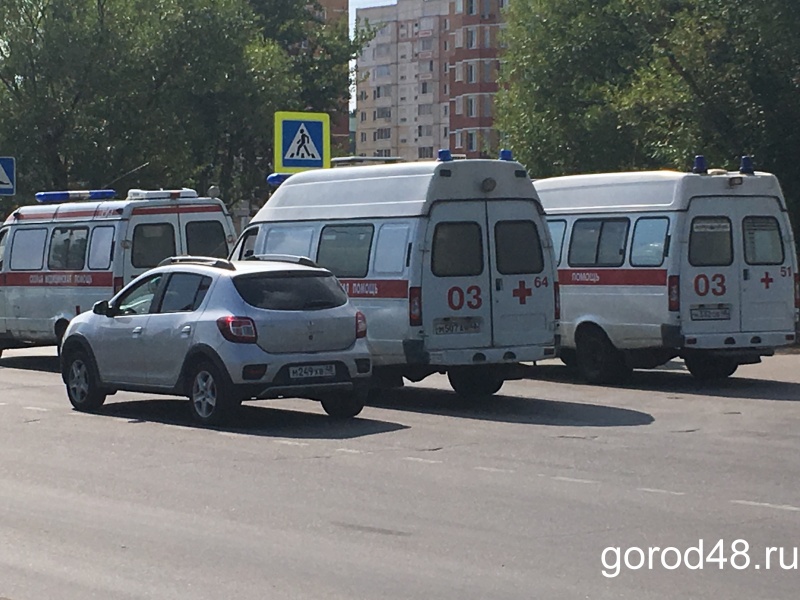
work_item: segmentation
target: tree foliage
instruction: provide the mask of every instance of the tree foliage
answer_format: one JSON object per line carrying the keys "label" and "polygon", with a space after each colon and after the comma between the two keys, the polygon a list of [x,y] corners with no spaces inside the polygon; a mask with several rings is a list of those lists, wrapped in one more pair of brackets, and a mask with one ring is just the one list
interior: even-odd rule
{"label": "tree foliage", "polygon": [[332,27],[308,11],[309,1],[279,0],[4,0],[0,41],[0,154],[17,157],[17,204],[29,201],[33,192],[46,189],[95,188],[115,183],[120,187],[196,187],[203,192],[211,182],[219,185],[229,202],[256,195],[271,167],[275,110],[330,110],[344,105],[349,93],[349,60],[355,56],[363,40],[350,41],[346,23]]}
{"label": "tree foliage", "polygon": [[741,154],[754,155],[757,167],[778,174],[793,207],[800,205],[800,40],[797,35],[800,14],[789,0],[572,0],[515,0],[507,11],[508,27],[498,106],[498,124],[508,144],[537,177],[582,172],[671,167],[686,170],[695,154],[705,154],[711,166],[736,168]]}

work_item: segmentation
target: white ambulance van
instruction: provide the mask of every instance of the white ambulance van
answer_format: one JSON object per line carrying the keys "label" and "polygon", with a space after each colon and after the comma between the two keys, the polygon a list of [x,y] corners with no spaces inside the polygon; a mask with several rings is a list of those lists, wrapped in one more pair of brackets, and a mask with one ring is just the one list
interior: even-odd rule
{"label": "white ambulance van", "polygon": [[521,377],[519,363],[555,356],[557,343],[556,318],[558,292],[550,238],[541,206],[526,170],[506,153],[503,160],[454,160],[443,150],[438,161],[344,167],[308,171],[288,176],[243,232],[230,258],[241,259],[251,254],[285,254],[309,257],[338,276],[356,306],[366,315],[378,386],[402,386],[403,377],[416,382],[435,372],[446,373],[454,390],[465,397],[488,396],[498,391],[505,380]]}
{"label": "white ambulance van", "polygon": [[223,202],[215,198],[200,198],[194,190],[184,188],[179,190],[149,190],[131,189],[126,200],[114,200],[115,190],[43,192],[36,195],[40,204],[20,207],[11,214],[0,227],[0,350],[32,346],[58,345],[68,323],[73,316],[92,307],[93,303],[110,297],[126,283],[169,256],[185,254],[226,257],[236,237],[230,216]]}
{"label": "white ambulance van", "polygon": [[779,182],[773,174],[754,171],[749,157],[744,157],[739,172],[706,169],[703,157],[697,156],[693,173],[662,171],[566,176],[534,181],[547,214],[557,261],[562,300],[562,359],[568,364],[575,363],[586,380],[596,383],[620,381],[633,368],[654,368],[677,356],[683,358],[689,371],[698,379],[717,379],[731,376],[740,364],[758,363],[778,347],[795,343],[798,301],[798,272],[793,235]]}

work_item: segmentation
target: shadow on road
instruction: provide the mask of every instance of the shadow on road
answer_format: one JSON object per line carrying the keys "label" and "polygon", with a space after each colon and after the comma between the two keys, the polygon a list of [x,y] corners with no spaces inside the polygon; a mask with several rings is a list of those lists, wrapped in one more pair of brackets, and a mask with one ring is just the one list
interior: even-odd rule
{"label": "shadow on road", "polygon": [[[675,394],[688,394],[726,398],[784,401],[800,401],[800,383],[787,382],[741,377],[735,374],[730,378],[714,382],[701,382],[691,376],[680,361],[671,361],[665,365],[654,370],[644,370],[634,371],[626,382],[615,387],[627,389]],[[529,379],[581,385],[589,385],[582,382],[576,370],[560,365],[543,365],[530,368]]]}
{"label": "shadow on road", "polygon": [[574,426],[611,427],[650,425],[654,420],[652,415],[640,411],[600,405],[515,397],[499,394],[483,400],[465,401],[452,391],[429,388],[409,387],[380,392],[380,397],[371,399],[370,405],[381,408],[499,422],[559,426]]}
{"label": "shadow on road", "polygon": [[56,373],[60,372],[59,358],[56,356],[42,355],[40,356],[11,356],[0,359],[0,367],[16,369]]}
{"label": "shadow on road", "polygon": [[[206,429],[246,435],[300,439],[351,439],[406,429],[402,424],[359,417],[346,421],[337,421],[323,414],[269,407],[262,404],[244,404],[225,426],[211,427]],[[177,426],[203,428],[191,421],[188,400],[170,399],[158,399],[114,402],[112,396],[97,414],[128,420],[130,423],[153,422]]]}

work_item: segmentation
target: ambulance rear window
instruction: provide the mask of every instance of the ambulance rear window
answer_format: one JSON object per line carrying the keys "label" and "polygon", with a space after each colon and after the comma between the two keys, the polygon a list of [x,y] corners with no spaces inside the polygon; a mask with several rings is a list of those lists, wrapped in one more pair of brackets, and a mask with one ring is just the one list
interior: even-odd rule
{"label": "ambulance rear window", "polygon": [[733,263],[733,250],[731,229],[731,221],[726,217],[698,217],[693,219],[691,226],[689,248],[689,261],[692,266],[727,266]]}
{"label": "ambulance rear window", "polygon": [[495,224],[495,239],[497,268],[500,273],[505,275],[541,273],[544,267],[542,249],[538,230],[535,223],[529,220],[517,220],[515,221],[501,221]]}
{"label": "ambulance rear window", "polygon": [[133,234],[132,255],[132,265],[137,268],[151,268],[157,266],[163,259],[176,255],[174,229],[170,223],[155,223],[153,224],[141,224],[136,226]]}
{"label": "ambulance rear window", "polygon": [[204,256],[222,258],[228,257],[228,250],[225,232],[222,224],[218,221],[195,221],[186,224],[186,228],[187,250],[189,255],[196,256]]}
{"label": "ambulance rear window", "polygon": [[443,222],[436,225],[433,238],[432,253],[432,272],[439,277],[452,277],[475,276],[483,273],[483,236],[480,224],[473,222]]}
{"label": "ambulance rear window", "polygon": [[750,216],[743,219],[744,246],[746,262],[751,265],[773,265],[782,264],[785,258],[783,241],[778,220],[770,216]]}

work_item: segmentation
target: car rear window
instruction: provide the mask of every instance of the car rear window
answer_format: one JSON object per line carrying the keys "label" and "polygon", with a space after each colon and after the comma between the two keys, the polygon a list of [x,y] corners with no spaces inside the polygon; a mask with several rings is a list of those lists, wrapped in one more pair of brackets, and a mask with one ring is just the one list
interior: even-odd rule
{"label": "car rear window", "polygon": [[333,275],[313,272],[277,272],[238,276],[233,279],[234,285],[243,300],[250,305],[261,309],[278,310],[319,310],[343,306],[347,301],[347,296],[338,281]]}

